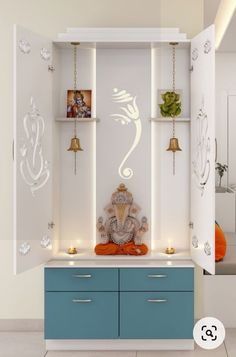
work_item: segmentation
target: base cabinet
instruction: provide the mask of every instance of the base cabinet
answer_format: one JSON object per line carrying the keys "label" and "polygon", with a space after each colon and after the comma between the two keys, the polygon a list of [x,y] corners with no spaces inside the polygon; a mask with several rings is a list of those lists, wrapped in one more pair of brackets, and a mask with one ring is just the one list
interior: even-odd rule
{"label": "base cabinet", "polygon": [[[155,339],[193,339],[192,335],[194,319],[193,268],[147,268],[69,268],[45,268],[45,340],[84,340],[88,339],[99,340],[105,339],[110,340]],[[101,283],[99,292],[99,282]]]}
{"label": "base cabinet", "polygon": [[193,292],[120,292],[120,338],[125,339],[192,339],[193,321]]}
{"label": "base cabinet", "polygon": [[118,292],[78,292],[46,292],[46,318],[45,335],[47,339],[114,339],[118,338]]}

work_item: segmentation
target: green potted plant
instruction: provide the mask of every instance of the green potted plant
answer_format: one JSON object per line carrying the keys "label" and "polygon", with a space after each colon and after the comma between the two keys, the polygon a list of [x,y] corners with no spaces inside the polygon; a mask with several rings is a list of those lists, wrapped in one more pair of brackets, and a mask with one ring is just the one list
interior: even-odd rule
{"label": "green potted plant", "polygon": [[164,117],[170,117],[172,118],[177,116],[181,114],[181,106],[180,95],[173,91],[168,91],[160,95],[164,103],[160,104],[159,103],[160,111],[161,115]]}
{"label": "green potted plant", "polygon": [[224,175],[225,171],[226,173],[228,169],[228,165],[219,163],[220,162],[217,162],[215,167],[215,171],[216,169],[218,176],[219,174],[219,188],[221,188],[222,179]]}

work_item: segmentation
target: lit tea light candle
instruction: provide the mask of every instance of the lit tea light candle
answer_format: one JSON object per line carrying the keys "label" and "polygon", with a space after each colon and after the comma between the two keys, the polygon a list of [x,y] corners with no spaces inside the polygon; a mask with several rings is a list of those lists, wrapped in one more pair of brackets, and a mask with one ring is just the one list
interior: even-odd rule
{"label": "lit tea light candle", "polygon": [[68,249],[67,253],[69,254],[73,254],[71,255],[76,254],[77,254],[77,250],[76,247],[70,246]]}
{"label": "lit tea light candle", "polygon": [[168,245],[165,251],[166,254],[174,254],[175,252],[175,250],[172,246],[172,240],[168,239]]}

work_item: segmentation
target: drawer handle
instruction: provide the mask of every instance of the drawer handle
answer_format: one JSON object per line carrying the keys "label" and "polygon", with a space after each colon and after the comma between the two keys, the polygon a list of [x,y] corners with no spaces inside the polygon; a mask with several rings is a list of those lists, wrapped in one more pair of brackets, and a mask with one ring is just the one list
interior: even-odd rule
{"label": "drawer handle", "polygon": [[167,299],[148,299],[147,301],[151,303],[163,303],[167,302]]}
{"label": "drawer handle", "polygon": [[168,275],[158,274],[151,274],[147,276],[149,277],[147,278],[166,278],[167,276]]}
{"label": "drawer handle", "polygon": [[80,275],[82,274],[76,274],[78,275],[73,275],[73,277],[78,278],[90,278],[93,276],[90,274],[86,274]]}
{"label": "drawer handle", "polygon": [[85,300],[81,299],[73,299],[72,302],[75,303],[89,303],[93,301],[90,299],[83,299]]}

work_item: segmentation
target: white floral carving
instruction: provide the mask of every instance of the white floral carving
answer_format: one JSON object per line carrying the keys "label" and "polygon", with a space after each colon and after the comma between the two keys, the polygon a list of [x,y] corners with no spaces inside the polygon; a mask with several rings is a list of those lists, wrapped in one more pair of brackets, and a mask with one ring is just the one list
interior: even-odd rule
{"label": "white floral carving", "polygon": [[211,246],[208,241],[204,243],[204,251],[206,255],[210,256],[211,254]]}
{"label": "white floral carving", "polygon": [[126,90],[119,90],[114,87],[112,96],[115,103],[127,103],[126,107],[122,106],[120,108],[124,114],[111,114],[115,121],[119,122],[123,125],[127,125],[131,123],[135,125],[136,132],[134,140],[132,145],[130,149],[125,156],[120,165],[118,171],[121,178],[126,179],[130,179],[133,175],[133,170],[128,167],[123,168],[125,164],[131,154],[135,149],[139,143],[141,136],[142,130],[142,126],[138,108],[136,102],[136,97],[131,96]]}
{"label": "white floral carving", "polygon": [[23,39],[22,39],[20,40],[19,41],[19,49],[20,49],[22,53],[27,54],[29,54],[31,50],[31,46],[29,42]]}
{"label": "white floral carving", "polygon": [[198,248],[198,242],[199,244],[197,237],[194,235],[192,238],[192,245],[194,248]]}
{"label": "white floral carving", "polygon": [[22,177],[24,181],[30,188],[32,194],[34,197],[35,192],[44,186],[47,182],[50,176],[48,160],[44,160],[43,154],[42,141],[41,143],[44,134],[45,126],[44,120],[36,107],[33,97],[31,97],[30,102],[30,110],[23,119],[23,124],[26,140],[20,149],[21,158],[20,165],[20,172]]}
{"label": "white floral carving", "polygon": [[40,243],[40,244],[42,248],[46,248],[50,246],[51,244],[51,240],[49,236],[48,235],[44,235],[41,240]]}
{"label": "white floral carving", "polygon": [[211,51],[212,45],[211,47],[211,42],[212,41],[208,40],[204,43],[204,53],[207,54]]}
{"label": "white floral carving", "polygon": [[195,61],[196,61],[199,55],[198,54],[198,49],[196,48],[194,48],[192,52],[192,60]]}
{"label": "white floral carving", "polygon": [[46,61],[50,60],[51,56],[51,55],[50,51],[46,48],[42,48],[40,52],[40,55],[42,59]]}
{"label": "white floral carving", "polygon": [[24,242],[20,245],[19,249],[19,253],[24,256],[25,255],[29,253],[31,249],[31,247],[29,243],[28,242]]}
{"label": "white floral carving", "polygon": [[204,103],[199,110],[196,120],[196,125],[194,130],[196,130],[196,140],[194,154],[194,158],[192,162],[194,175],[195,175],[195,181],[197,186],[201,192],[201,196],[203,196],[205,189],[207,183],[209,178],[211,166],[210,165],[210,150],[211,152],[210,138],[208,132],[208,118],[206,113],[204,109]]}

